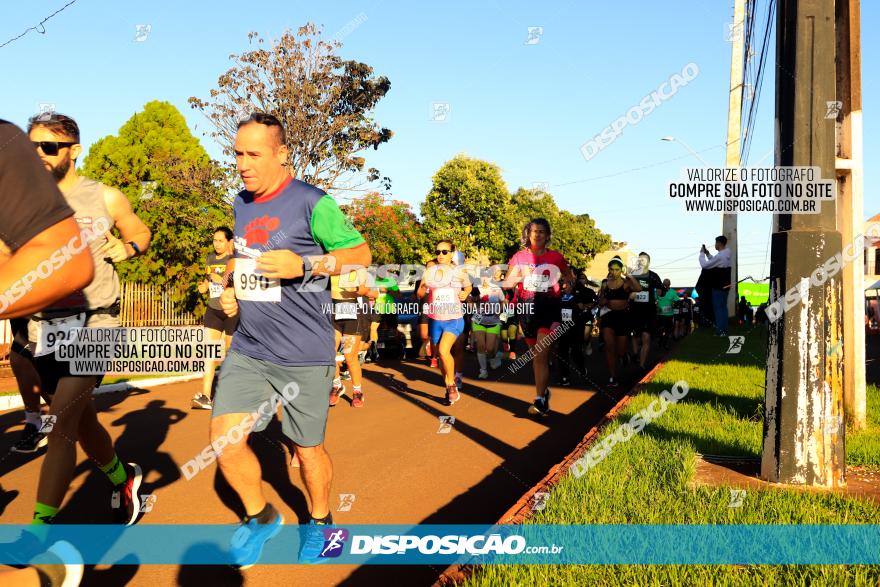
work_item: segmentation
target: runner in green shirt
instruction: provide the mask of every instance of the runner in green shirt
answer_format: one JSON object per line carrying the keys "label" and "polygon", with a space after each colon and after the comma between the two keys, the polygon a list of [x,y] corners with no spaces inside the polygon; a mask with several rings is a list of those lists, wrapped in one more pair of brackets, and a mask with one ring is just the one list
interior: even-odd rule
{"label": "runner in green shirt", "polygon": [[666,350],[669,346],[669,337],[673,327],[674,304],[680,300],[679,295],[671,288],[669,279],[663,279],[663,288],[657,290],[658,320],[660,332],[660,347]]}

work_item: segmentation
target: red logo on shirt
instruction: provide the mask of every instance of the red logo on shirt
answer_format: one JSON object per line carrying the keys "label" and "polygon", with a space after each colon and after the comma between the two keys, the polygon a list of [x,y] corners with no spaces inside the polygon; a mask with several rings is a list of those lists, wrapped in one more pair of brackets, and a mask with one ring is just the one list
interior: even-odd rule
{"label": "red logo on shirt", "polygon": [[269,232],[277,229],[280,223],[277,217],[264,216],[256,218],[245,227],[245,236],[248,246],[258,245],[266,245],[269,240]]}

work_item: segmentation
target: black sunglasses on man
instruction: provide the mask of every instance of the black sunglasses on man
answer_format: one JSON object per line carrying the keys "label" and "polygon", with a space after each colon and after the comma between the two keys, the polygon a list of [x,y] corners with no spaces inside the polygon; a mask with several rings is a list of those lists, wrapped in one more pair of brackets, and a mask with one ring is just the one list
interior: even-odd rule
{"label": "black sunglasses on man", "polygon": [[32,141],[36,149],[41,149],[45,155],[50,156],[58,155],[60,148],[64,148],[72,146],[79,143],[74,142],[52,141]]}

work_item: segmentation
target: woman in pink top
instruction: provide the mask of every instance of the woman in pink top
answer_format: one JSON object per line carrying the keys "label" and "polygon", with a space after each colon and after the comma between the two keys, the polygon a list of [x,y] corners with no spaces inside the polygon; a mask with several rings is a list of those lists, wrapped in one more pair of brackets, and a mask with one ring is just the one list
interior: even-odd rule
{"label": "woman in pink top", "polygon": [[417,293],[418,298],[429,295],[427,313],[429,320],[429,332],[433,348],[439,356],[441,370],[444,377],[447,404],[451,405],[460,399],[461,371],[464,359],[464,341],[462,335],[464,328],[463,310],[461,304],[467,297],[472,289],[469,278],[463,269],[454,265],[452,255],[455,250],[454,244],[447,240],[441,240],[435,245],[436,263],[426,270]]}
{"label": "woman in pink top", "polygon": [[524,226],[522,234],[523,249],[513,255],[509,263],[509,271],[504,287],[515,288],[515,303],[532,304],[530,312],[527,306],[520,315],[520,324],[531,354],[535,379],[536,397],[528,412],[535,415],[546,415],[549,411],[549,358],[553,339],[543,340],[562,324],[561,307],[562,281],[574,282],[574,276],[562,254],[547,248],[551,238],[551,230],[548,220],[536,217]]}

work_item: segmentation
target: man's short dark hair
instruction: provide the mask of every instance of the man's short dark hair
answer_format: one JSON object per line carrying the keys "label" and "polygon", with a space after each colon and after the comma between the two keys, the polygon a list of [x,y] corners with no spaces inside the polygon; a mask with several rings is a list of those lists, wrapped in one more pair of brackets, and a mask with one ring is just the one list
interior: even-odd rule
{"label": "man's short dark hair", "polygon": [[715,238],[716,242],[720,242],[721,244],[726,246],[728,239],[724,236],[722,235]]}
{"label": "man's short dark hair", "polygon": [[640,252],[638,256],[640,257],[643,256],[647,257],[650,262],[651,258],[649,254],[643,251],[644,252]]}
{"label": "man's short dark hair", "polygon": [[214,233],[221,232],[223,233],[227,240],[231,241],[233,238],[233,231],[229,227],[225,226],[222,226],[215,228]]}
{"label": "man's short dark hair", "polygon": [[262,112],[255,112],[238,123],[237,130],[248,124],[257,123],[275,129],[279,140],[279,145],[286,145],[286,131],[283,125],[279,119],[273,115]]}
{"label": "man's short dark hair", "polygon": [[29,134],[34,127],[44,127],[56,134],[71,138],[75,143],[80,143],[80,131],[76,122],[70,117],[60,113],[49,112],[36,115],[30,118],[28,124],[27,131]]}

